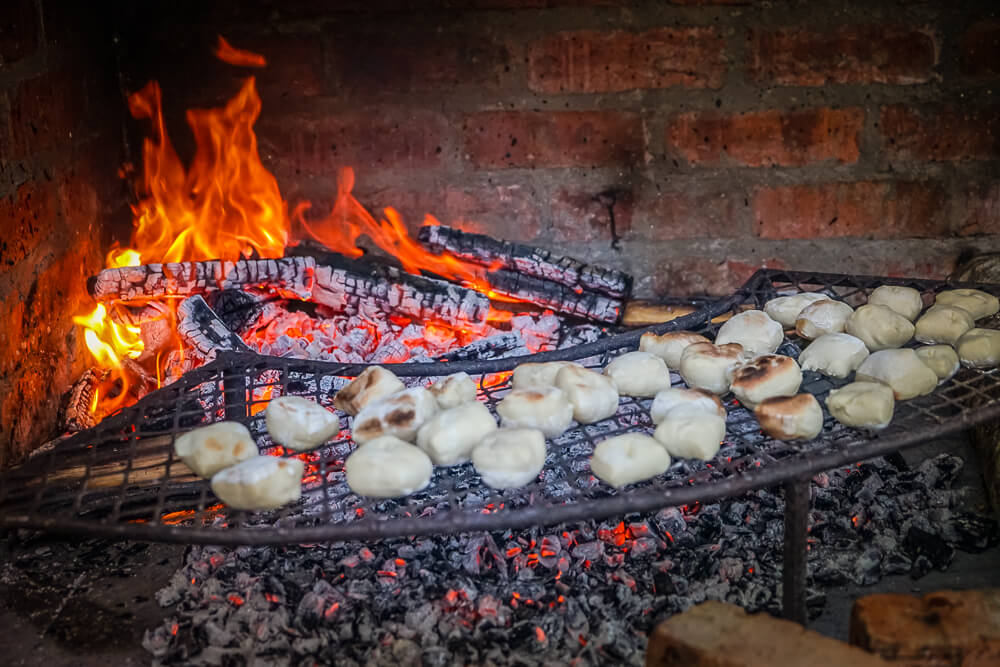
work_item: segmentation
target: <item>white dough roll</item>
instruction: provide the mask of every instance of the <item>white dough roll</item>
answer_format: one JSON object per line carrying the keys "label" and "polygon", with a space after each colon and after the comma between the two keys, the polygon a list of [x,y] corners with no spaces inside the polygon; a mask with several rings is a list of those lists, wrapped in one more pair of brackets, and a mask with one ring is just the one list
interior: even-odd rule
{"label": "white dough roll", "polygon": [[963,288],[945,291],[937,294],[935,303],[960,307],[970,313],[975,320],[991,316],[1000,311],[1000,301],[996,296],[980,290]]}
{"label": "white dough roll", "polygon": [[800,353],[798,361],[802,370],[815,371],[831,377],[840,378],[846,378],[850,373],[855,371],[870,354],[865,344],[861,339],[846,333],[834,333],[821,336],[815,340]]}
{"label": "white dough roll", "polygon": [[757,310],[748,310],[735,315],[721,326],[715,340],[716,345],[723,345],[733,343],[740,344],[743,348],[743,352],[750,358],[766,354],[774,353],[783,341],[784,333],[782,325],[773,319],[763,311]]}
{"label": "white dough roll", "polygon": [[698,343],[688,347],[682,356],[679,373],[689,387],[703,390],[720,395],[728,392],[736,368],[747,360],[741,345],[735,344],[717,345],[709,343]]}
{"label": "white dough roll", "polygon": [[878,287],[869,295],[867,303],[873,305],[881,305],[887,307],[913,323],[923,308],[923,300],[920,292],[914,288],[902,286],[883,285]]}
{"label": "white dough roll", "polygon": [[445,377],[432,384],[428,389],[441,409],[449,409],[476,400],[477,392],[476,384],[466,372],[460,372]]}
{"label": "white dough roll", "polygon": [[801,370],[797,362],[790,357],[779,355],[763,355],[735,369],[730,389],[739,401],[752,408],[765,399],[777,396],[790,396],[797,393],[803,378]]}
{"label": "white dough roll", "polygon": [[900,347],[913,338],[915,328],[912,322],[902,315],[887,306],[869,304],[860,307],[849,317],[845,326],[845,332],[862,340],[868,349],[872,352]]}
{"label": "white dough roll", "polygon": [[665,472],[670,467],[670,457],[665,448],[655,439],[647,435],[636,433],[628,433],[601,441],[595,447],[591,460],[591,469],[595,476],[610,486],[619,487],[652,478]]}
{"label": "white dough roll", "polygon": [[302,460],[269,456],[258,456],[217,472],[211,479],[211,487],[216,496],[230,507],[235,509],[260,511],[274,509],[298,500],[301,496],[301,481],[305,465]]}
{"label": "white dough roll", "polygon": [[432,462],[426,453],[418,447],[392,436],[382,436],[369,441],[350,454],[345,463],[344,468],[348,485],[353,492],[359,495],[377,498],[392,498],[406,496],[424,489],[429,484],[433,470]]}
{"label": "white dough roll", "polygon": [[807,440],[815,438],[822,431],[823,421],[822,409],[813,394],[804,393],[789,397],[775,397],[766,399],[756,406],[754,413],[763,432],[772,437],[781,440]]}
{"label": "white dough roll", "polygon": [[473,465],[485,484],[493,488],[514,488],[521,487],[536,479],[544,466],[546,455],[546,447],[544,435],[536,429],[505,429],[496,431],[486,436],[481,443],[473,449],[471,457]]}
{"label": "white dough roll", "polygon": [[975,327],[975,322],[971,314],[964,309],[956,306],[942,305],[933,305],[916,321],[914,339],[924,343],[932,343],[953,344],[965,333]]}
{"label": "white dough roll", "polygon": [[690,345],[697,343],[711,343],[709,339],[704,336],[688,331],[678,331],[658,335],[651,332],[644,333],[640,339],[639,350],[653,354],[663,359],[670,370],[679,368],[680,360],[684,350]]}
{"label": "white dough roll", "polygon": [[268,431],[273,441],[295,451],[306,451],[314,449],[339,433],[340,427],[339,417],[314,401],[296,396],[282,396],[271,400],[265,411],[265,418]]}
{"label": "white dough roll", "polygon": [[949,345],[940,344],[924,346],[916,349],[916,353],[919,359],[939,377],[939,385],[954,376],[960,368],[960,360],[956,351]]}
{"label": "white dough roll", "polygon": [[802,310],[795,324],[796,332],[802,339],[813,340],[827,334],[843,332],[848,319],[855,310],[849,305],[840,301],[824,300],[813,303]]}
{"label": "white dough roll", "polygon": [[352,425],[352,437],[359,445],[377,437],[391,435],[411,443],[415,438],[419,428],[438,412],[436,400],[428,390],[422,387],[414,387],[396,393],[368,405],[357,414]]}
{"label": "white dough roll", "polygon": [[473,401],[440,412],[424,424],[417,433],[417,445],[428,454],[435,464],[448,466],[466,462],[472,449],[488,435],[498,429],[495,418],[481,402]]}
{"label": "white dough roll", "polygon": [[837,421],[845,425],[856,428],[884,429],[890,424],[894,411],[895,399],[891,387],[882,383],[859,381],[831,391],[826,400],[827,409]]}
{"label": "white dough roll", "polygon": [[787,329],[793,328],[803,309],[814,303],[831,298],[821,293],[804,292],[792,295],[779,297],[769,300],[764,307],[764,312],[783,327]]}
{"label": "white dough roll", "polygon": [[963,366],[974,368],[992,368],[1000,365],[1000,331],[996,330],[980,328],[974,328],[964,334],[956,343],[956,350]]}
{"label": "white dough roll", "polygon": [[337,393],[334,400],[334,406],[352,416],[357,415],[366,405],[405,389],[405,385],[390,371],[379,366],[373,366],[366,369]]}
{"label": "white dough roll", "polygon": [[702,413],[680,410],[668,415],[655,429],[654,438],[663,445],[668,453],[675,458],[692,458],[706,461],[712,459],[717,453],[725,436],[726,430],[725,419],[715,414]]}
{"label": "white dough roll", "polygon": [[562,368],[556,376],[555,386],[563,391],[573,408],[573,417],[578,423],[585,424],[593,423],[613,416],[617,411],[619,400],[619,393],[614,379],[592,370],[571,365]]}
{"label": "white dough roll", "polygon": [[650,408],[650,415],[654,424],[659,424],[672,412],[676,410],[683,413],[696,412],[715,415],[725,419],[727,413],[721,401],[716,395],[701,389],[677,388],[670,388],[658,392],[654,399]]}
{"label": "white dough roll", "polygon": [[669,370],[663,359],[653,354],[646,352],[637,351],[624,354],[611,361],[604,369],[604,374],[613,379],[620,395],[639,397],[653,397],[659,391],[671,386]]}
{"label": "white dough roll", "polygon": [[259,455],[258,449],[248,429],[240,422],[224,421],[196,428],[177,436],[174,442],[174,450],[178,457],[198,476],[206,479],[223,469]]}
{"label": "white dough roll", "polygon": [[539,430],[548,438],[555,438],[567,430],[572,423],[573,409],[564,392],[554,386],[534,389],[514,389],[497,404],[497,413],[500,417],[502,425],[507,428],[533,428]]}
{"label": "white dough roll", "polygon": [[912,348],[875,351],[858,368],[855,376],[857,381],[880,382],[891,387],[896,400],[905,400],[931,393],[938,384],[938,376],[922,362]]}
{"label": "white dough roll", "polygon": [[565,361],[556,361],[540,363],[527,363],[519,365],[514,369],[510,385],[514,389],[534,389],[554,386],[556,377],[559,371],[566,366],[581,366],[575,362]]}

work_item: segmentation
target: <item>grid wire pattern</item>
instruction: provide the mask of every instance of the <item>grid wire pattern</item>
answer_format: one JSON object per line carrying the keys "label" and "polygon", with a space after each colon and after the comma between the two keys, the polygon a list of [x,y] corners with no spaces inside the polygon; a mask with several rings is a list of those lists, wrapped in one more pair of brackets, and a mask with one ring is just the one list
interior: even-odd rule
{"label": "grid wire pattern", "polygon": [[[262,410],[270,398],[288,394],[308,397],[331,409],[335,391],[365,367],[230,352],[85,431],[65,440],[0,477],[0,526],[37,528],[57,533],[210,544],[297,543],[523,527],[599,518],[714,500],[877,456],[1000,417],[1000,371],[964,369],[929,395],[898,403],[891,427],[876,433],[839,425],[826,411],[821,436],[809,442],[779,442],[762,434],[752,412],[727,395],[727,437],[713,461],[675,460],[665,474],[615,491],[590,473],[589,458],[597,441],[627,432],[653,432],[649,399],[622,397],[616,416],[594,424],[578,425],[548,443],[548,457],[539,479],[522,488],[495,491],[482,484],[471,464],[436,468],[429,487],[404,499],[384,500],[360,497],[347,488],[343,463],[354,447],[347,418],[339,435],[315,451],[295,454],[306,463],[301,500],[278,510],[252,513],[228,510],[213,496],[208,481],[199,479],[174,455],[173,438],[194,426],[232,418],[248,425],[263,455],[292,456],[268,437]],[[969,285],[1000,295],[1000,286],[766,270],[756,273],[736,294],[674,321],[565,350],[526,357],[475,362],[394,365],[391,369],[412,385],[464,369],[479,379],[480,398],[492,411],[509,389],[509,370],[526,361],[573,359],[597,369],[619,354],[635,349],[643,331],[695,330],[714,339],[722,315],[747,307],[760,307],[776,295],[819,290],[855,306],[865,303],[869,292],[880,284],[909,285],[921,291],[927,306],[941,289]],[[815,394],[822,405],[829,391],[848,382],[806,371],[801,391]],[[797,357],[805,342],[787,335],[778,353]],[[996,316],[976,325],[1000,329]],[[684,386],[679,376],[671,371],[673,385]]]}

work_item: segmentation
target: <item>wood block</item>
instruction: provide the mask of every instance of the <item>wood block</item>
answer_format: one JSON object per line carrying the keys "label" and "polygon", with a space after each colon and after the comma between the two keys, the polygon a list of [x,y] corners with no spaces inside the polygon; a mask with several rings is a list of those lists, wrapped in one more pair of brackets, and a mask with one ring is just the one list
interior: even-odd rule
{"label": "wood block", "polygon": [[880,657],[806,629],[795,623],[773,617],[765,613],[750,615],[738,606],[709,600],[660,624],[650,638],[646,659],[646,667],[815,667],[819,665],[849,665],[853,667],[884,667],[889,664]]}

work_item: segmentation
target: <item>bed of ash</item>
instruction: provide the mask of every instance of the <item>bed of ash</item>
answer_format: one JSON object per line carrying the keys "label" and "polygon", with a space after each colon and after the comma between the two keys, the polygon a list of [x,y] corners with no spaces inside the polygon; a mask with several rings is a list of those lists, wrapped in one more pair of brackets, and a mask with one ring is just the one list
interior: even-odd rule
{"label": "bed of ash", "polygon": [[[278,665],[473,664],[500,665],[643,664],[647,635],[657,622],[707,599],[727,600],[752,611],[780,612],[783,501],[779,492],[763,490],[710,505],[668,509],[619,521],[527,530],[289,547],[190,547],[184,565],[156,598],[168,610],[162,624],[147,631],[143,643],[157,664],[229,665],[233,664]],[[853,583],[867,586],[890,574],[908,574],[916,580],[934,569],[947,569],[957,551],[978,552],[997,545],[997,525],[992,518],[972,510],[970,487],[953,487],[964,465],[962,458],[945,452],[911,469],[899,454],[814,476],[810,520],[809,607],[812,617],[823,611],[827,589]]]}

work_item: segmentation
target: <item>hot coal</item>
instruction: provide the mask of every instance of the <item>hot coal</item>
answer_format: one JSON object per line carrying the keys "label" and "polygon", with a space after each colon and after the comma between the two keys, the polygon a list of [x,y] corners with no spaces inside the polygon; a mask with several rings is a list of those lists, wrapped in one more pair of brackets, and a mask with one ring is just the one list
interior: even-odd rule
{"label": "hot coal", "polygon": [[[147,632],[143,644],[161,664],[421,664],[565,664],[574,660],[606,664],[643,664],[647,633],[658,621],[707,599],[731,601],[753,611],[779,612],[783,501],[779,493],[763,490],[719,503],[672,508],[615,522],[394,540],[285,547],[191,547],[184,566],[158,595],[159,603],[171,609],[165,622]],[[944,453],[910,470],[881,458],[814,477],[810,532],[808,607],[814,617],[824,608],[826,587],[847,583],[870,584],[889,574],[923,575],[930,568],[947,568],[955,549],[975,551],[997,545],[997,525],[991,518],[968,512],[967,489],[952,487],[964,462]]]}

